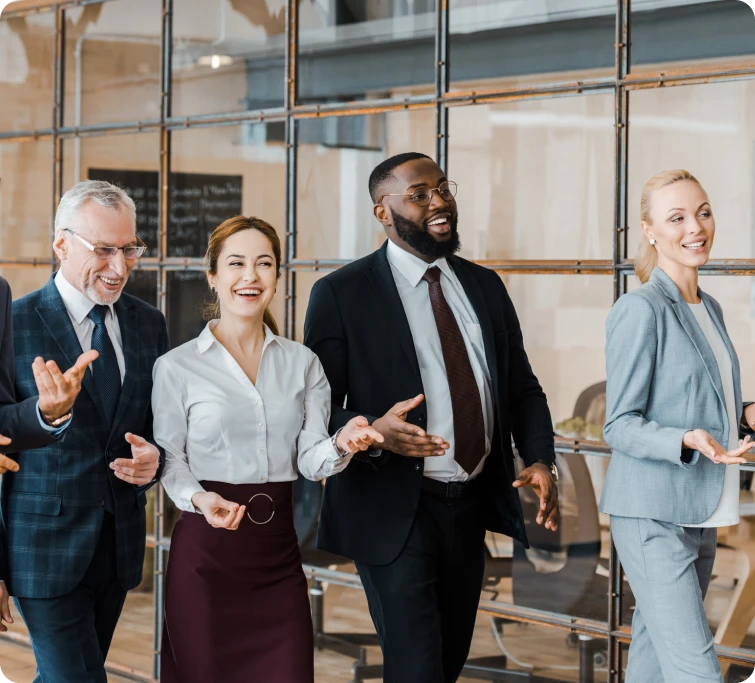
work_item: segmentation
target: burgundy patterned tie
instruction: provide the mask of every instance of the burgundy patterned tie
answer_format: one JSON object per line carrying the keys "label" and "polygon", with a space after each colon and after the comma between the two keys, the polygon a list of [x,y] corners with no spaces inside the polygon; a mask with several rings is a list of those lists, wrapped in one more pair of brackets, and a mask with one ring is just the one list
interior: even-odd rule
{"label": "burgundy patterned tie", "polygon": [[443,294],[440,281],[441,271],[436,267],[427,268],[423,278],[428,284],[430,299],[440,339],[452,404],[455,447],[455,459],[466,472],[471,474],[484,456],[485,443],[484,422],[479,389],[472,368],[462,334],[455,317]]}

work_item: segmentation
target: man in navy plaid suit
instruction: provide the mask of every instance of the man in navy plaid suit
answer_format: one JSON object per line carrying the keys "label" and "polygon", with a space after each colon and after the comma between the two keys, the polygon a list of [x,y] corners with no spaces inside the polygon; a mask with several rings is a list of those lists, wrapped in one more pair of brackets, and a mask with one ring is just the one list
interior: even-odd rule
{"label": "man in navy plaid suit", "polygon": [[16,358],[16,395],[22,400],[36,391],[31,362],[38,356],[54,360],[61,369],[72,367],[80,353],[95,349],[100,354],[82,380],[83,389],[74,403],[72,422],[61,441],[30,453],[19,453],[20,471],[2,475],[2,508],[6,529],[7,587],[30,633],[37,664],[35,683],[106,683],[104,663],[127,592],[141,582],[145,543],[145,491],[158,480],[165,454],[152,441],[152,370],[155,360],[169,349],[165,318],[156,308],[122,292],[134,263],[145,251],[135,232],[135,203],[120,189],[102,181],[82,181],[63,196],[56,215],[54,250],[62,265],[45,286],[12,304]]}

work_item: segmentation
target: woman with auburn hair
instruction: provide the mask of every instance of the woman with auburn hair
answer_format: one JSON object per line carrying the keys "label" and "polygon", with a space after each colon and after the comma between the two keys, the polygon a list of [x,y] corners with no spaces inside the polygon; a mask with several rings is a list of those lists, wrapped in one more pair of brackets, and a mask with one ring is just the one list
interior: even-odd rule
{"label": "woman with auburn hair", "polygon": [[643,286],[619,298],[606,320],[607,383],[605,440],[613,448],[600,508],[611,515],[612,537],[636,600],[626,677],[628,683],[719,683],[723,680],[703,604],[715,557],[717,527],[735,525],[739,520],[739,464],[745,462],[743,454],[752,447],[748,437],[740,441],[741,432],[755,427],[755,405],[742,406],[739,363],[725,327],[720,304],[698,287],[698,269],[708,261],[715,234],[715,223],[709,198],[696,178],[685,170],[671,170],[654,175],[646,184],[641,199],[642,248],[634,268]]}
{"label": "woman with auburn hair", "polygon": [[328,436],[330,388],[317,356],[304,346],[280,336],[269,308],[280,275],[281,247],[275,228],[257,218],[236,217],[223,222],[211,235],[207,252],[208,282],[216,299],[208,312],[211,319],[199,337],[169,352],[155,363],[153,401],[155,439],[167,452],[162,483],[171,500],[183,511],[173,532],[167,576],[161,662],[163,683],[251,683],[312,683],[314,677],[312,624],[306,583],[293,522],[292,483],[299,474],[316,481],[344,470],[354,453],[384,439],[361,417],[354,418],[332,438]]}

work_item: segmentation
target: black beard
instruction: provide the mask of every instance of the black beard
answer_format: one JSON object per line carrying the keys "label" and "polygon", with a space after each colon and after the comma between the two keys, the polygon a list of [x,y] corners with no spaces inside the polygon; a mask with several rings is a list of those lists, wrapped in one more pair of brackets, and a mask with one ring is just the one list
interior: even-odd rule
{"label": "black beard", "polygon": [[450,219],[451,236],[445,241],[438,241],[432,236],[424,225],[412,222],[391,209],[393,223],[398,237],[413,249],[424,257],[433,261],[451,256],[461,248],[460,240],[457,229],[458,215],[454,216]]}

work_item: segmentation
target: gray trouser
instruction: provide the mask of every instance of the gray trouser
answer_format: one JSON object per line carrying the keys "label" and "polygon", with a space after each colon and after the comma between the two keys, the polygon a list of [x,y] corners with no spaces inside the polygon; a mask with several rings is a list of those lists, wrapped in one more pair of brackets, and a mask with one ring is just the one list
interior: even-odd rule
{"label": "gray trouser", "polygon": [[611,531],[623,569],[635,596],[636,606],[632,624],[632,637],[625,679],[626,683],[722,683],[723,679],[703,605],[714,563],[717,532],[715,528],[690,528],[648,519],[611,516]]}

